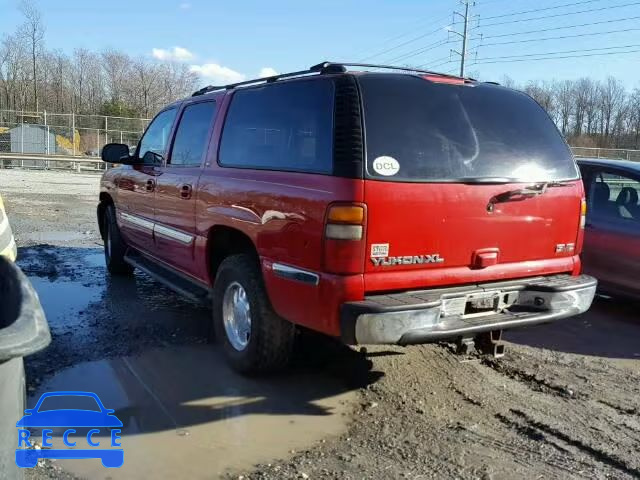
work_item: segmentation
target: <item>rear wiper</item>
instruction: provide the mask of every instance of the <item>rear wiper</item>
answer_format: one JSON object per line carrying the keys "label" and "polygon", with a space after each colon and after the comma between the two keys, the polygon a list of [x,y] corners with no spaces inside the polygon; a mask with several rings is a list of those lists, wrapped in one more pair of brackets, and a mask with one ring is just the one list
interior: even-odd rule
{"label": "rear wiper", "polygon": [[517,201],[536,196],[543,195],[549,187],[561,187],[570,186],[571,184],[567,182],[549,181],[551,182],[542,182],[529,185],[523,188],[509,191],[498,194],[491,198],[487,207],[488,211],[492,211],[494,204],[509,201]]}
{"label": "rear wiper", "polygon": [[463,177],[450,180],[451,183],[480,184],[500,184],[517,183],[518,181],[517,179],[506,177]]}

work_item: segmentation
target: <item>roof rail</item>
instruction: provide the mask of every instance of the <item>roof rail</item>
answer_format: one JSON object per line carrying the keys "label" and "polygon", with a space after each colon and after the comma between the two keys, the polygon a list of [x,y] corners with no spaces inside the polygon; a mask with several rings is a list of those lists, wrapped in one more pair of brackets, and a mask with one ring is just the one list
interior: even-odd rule
{"label": "roof rail", "polygon": [[457,76],[426,70],[415,68],[373,64],[357,63],[335,62],[326,61],[313,66],[306,70],[298,71],[244,81],[226,85],[217,86],[209,85],[193,93],[192,96],[197,96],[220,90],[227,90],[242,86],[263,83],[271,83],[281,79],[301,76],[313,74],[324,74],[343,73],[347,71],[346,67],[357,67],[387,69],[414,72],[452,78],[461,78]]}
{"label": "roof rail", "polygon": [[227,90],[242,86],[260,83],[271,83],[281,79],[311,74],[332,73],[340,73],[346,71],[346,69],[333,68],[331,72],[321,66],[325,64],[320,64],[304,70],[281,74],[239,82],[221,86],[207,86],[193,93],[192,96],[196,96],[218,90]]}
{"label": "roof rail", "polygon": [[[338,62],[324,62],[311,68],[322,68],[326,69],[334,67],[356,67],[371,68],[386,69],[421,73],[426,74],[452,78],[463,78],[456,75],[449,74],[416,68],[396,66],[391,65],[360,63]],[[463,77],[466,79],[472,80],[471,78]]]}

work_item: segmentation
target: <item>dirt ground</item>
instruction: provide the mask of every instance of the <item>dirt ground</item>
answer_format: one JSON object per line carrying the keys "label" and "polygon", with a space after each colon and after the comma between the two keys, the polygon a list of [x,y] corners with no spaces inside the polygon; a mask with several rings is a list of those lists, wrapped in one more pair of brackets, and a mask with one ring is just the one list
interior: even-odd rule
{"label": "dirt ground", "polygon": [[[294,413],[300,417],[319,415],[314,402],[346,393],[352,394],[341,403],[344,413],[341,427],[334,426],[310,442],[291,438],[283,454],[257,456],[218,474],[203,462],[209,478],[279,479],[284,478],[417,479],[436,478],[485,479],[542,478],[640,478],[640,306],[598,297],[590,313],[549,325],[509,332],[507,354],[503,359],[455,355],[450,345],[369,348],[362,352],[311,336],[303,336],[294,367],[278,376],[258,381],[250,387],[253,396],[278,384],[299,386],[310,395],[287,394],[287,412],[278,411],[279,396],[260,411],[262,415]],[[0,171],[0,186],[20,248],[20,263],[47,305],[54,341],[46,351],[26,360],[31,393],[43,384],[87,363],[159,352],[173,352],[175,348],[208,349],[204,336],[207,310],[188,303],[139,274],[131,285],[116,285],[105,280],[94,219],[97,176],[66,173]],[[29,473],[34,478],[58,478],[67,473],[58,465],[48,463]],[[227,371],[223,381],[233,386],[243,382]],[[147,308],[155,308],[153,324],[145,317]],[[260,424],[244,424],[251,434],[256,434]],[[274,442],[283,441],[272,424]],[[323,386],[306,391],[305,382]],[[289,421],[283,416],[277,426]]]}

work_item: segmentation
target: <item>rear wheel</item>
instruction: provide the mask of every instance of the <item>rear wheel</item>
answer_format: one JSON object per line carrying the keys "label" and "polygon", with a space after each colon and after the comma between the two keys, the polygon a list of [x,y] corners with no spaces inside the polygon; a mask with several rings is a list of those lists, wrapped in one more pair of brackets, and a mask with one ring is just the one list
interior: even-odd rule
{"label": "rear wheel", "polygon": [[122,238],[116,220],[115,209],[112,205],[108,205],[105,210],[103,222],[105,262],[108,270],[111,274],[124,275],[130,275],[133,271],[133,267],[124,260],[127,248],[126,244]]}
{"label": "rear wheel", "polygon": [[249,255],[242,254],[228,257],[220,265],[216,278],[213,291],[213,322],[216,336],[233,368],[242,373],[251,373],[277,370],[287,365],[293,349],[295,334],[294,325],[278,316],[271,307],[257,262]]}

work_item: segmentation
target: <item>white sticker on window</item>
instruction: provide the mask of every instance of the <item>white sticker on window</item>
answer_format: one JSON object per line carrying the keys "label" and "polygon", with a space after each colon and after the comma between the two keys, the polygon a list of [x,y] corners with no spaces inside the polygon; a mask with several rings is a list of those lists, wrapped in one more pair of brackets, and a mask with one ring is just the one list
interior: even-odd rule
{"label": "white sticker on window", "polygon": [[387,176],[392,176],[397,174],[400,168],[398,161],[394,158],[389,156],[381,156],[376,158],[373,162],[373,168],[376,173],[380,175]]}
{"label": "white sticker on window", "polygon": [[380,258],[387,257],[389,254],[389,244],[387,243],[385,244],[372,244],[371,247],[371,257],[374,258]]}

